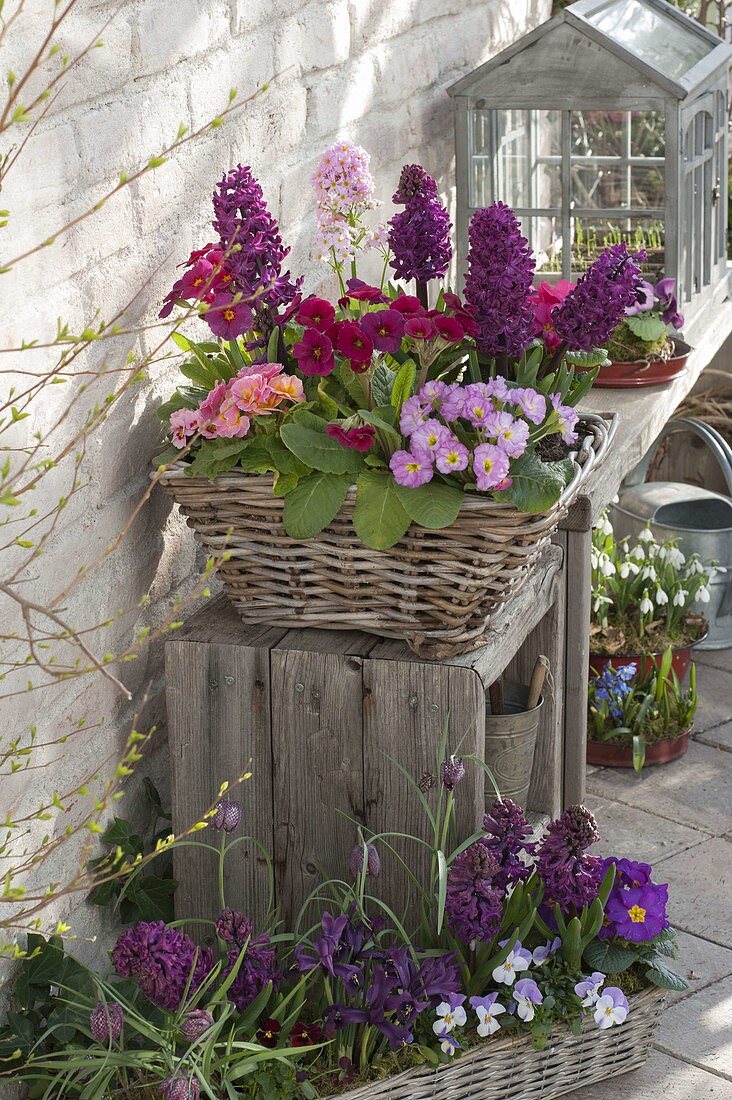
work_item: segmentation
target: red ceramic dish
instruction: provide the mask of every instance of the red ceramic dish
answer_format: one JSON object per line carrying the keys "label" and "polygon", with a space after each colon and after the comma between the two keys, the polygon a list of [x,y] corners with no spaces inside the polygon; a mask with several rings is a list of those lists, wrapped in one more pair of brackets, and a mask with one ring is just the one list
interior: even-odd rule
{"label": "red ceramic dish", "polygon": [[674,340],[675,355],[671,359],[649,362],[614,362],[607,366],[602,366],[593,385],[597,387],[616,388],[626,388],[659,385],[670,381],[682,374],[685,369],[689,355],[693,349],[681,340]]}
{"label": "red ceramic dish", "polygon": [[[637,655],[623,655],[609,656],[590,653],[590,678],[601,675],[607,665],[611,663],[614,669],[622,668],[633,662],[638,666],[636,676],[646,674],[654,664],[659,667],[664,653],[660,652],[649,656]],[[706,637],[706,632],[693,642],[685,646],[674,649],[672,655],[672,669],[681,681],[688,671],[691,662],[692,648]]]}
{"label": "red ceramic dish", "polygon": [[[586,759],[588,764],[606,767],[618,767],[633,768],[632,746],[616,745],[600,742],[588,741]],[[648,743],[646,747],[645,765],[668,763],[683,756],[687,752],[690,730],[674,738]]]}

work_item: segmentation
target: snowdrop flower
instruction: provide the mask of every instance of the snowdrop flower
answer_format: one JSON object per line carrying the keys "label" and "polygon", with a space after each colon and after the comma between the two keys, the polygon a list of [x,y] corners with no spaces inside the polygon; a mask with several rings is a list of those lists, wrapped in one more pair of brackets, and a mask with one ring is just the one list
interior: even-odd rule
{"label": "snowdrop flower", "polygon": [[710,603],[710,594],[709,589],[706,585],[702,585],[699,589],[697,593],[697,598],[699,602],[706,603]]}
{"label": "snowdrop flower", "polygon": [[616,567],[615,566],[607,555],[603,554],[600,558],[599,565],[600,570],[603,576],[608,577],[615,575],[616,571]]}
{"label": "snowdrop flower", "polygon": [[633,557],[640,561],[645,560],[645,551],[642,545],[637,544],[630,552]]}
{"label": "snowdrop flower", "polygon": [[622,579],[627,579],[632,573],[635,577],[639,574],[640,568],[636,563],[626,559],[621,565],[619,572]]}
{"label": "snowdrop flower", "polygon": [[535,981],[529,978],[525,978],[516,982],[513,993],[513,997],[516,1003],[516,1011],[519,1018],[525,1022],[533,1021],[535,1014],[535,1007],[543,1002],[543,997]]}
{"label": "snowdrop flower", "polygon": [[658,606],[664,606],[668,604],[669,600],[667,593],[663,589],[657,588],[655,595],[655,601]]}
{"label": "snowdrop flower", "polygon": [[601,594],[597,594],[594,601],[593,606],[594,613],[598,613],[603,605],[608,605],[612,603],[612,599]]}
{"label": "snowdrop flower", "polygon": [[[649,597],[647,590],[644,590],[644,594],[639,606],[640,613],[643,615],[651,614],[654,609],[653,603]],[[674,602],[676,602],[675,598]]]}
{"label": "snowdrop flower", "polygon": [[505,1007],[497,1001],[498,993],[493,993],[485,997],[479,997],[475,996],[470,998],[470,1003],[476,1012],[479,1022],[477,1029],[478,1036],[488,1037],[500,1029],[501,1023],[495,1018],[506,1011]]}
{"label": "snowdrop flower", "polygon": [[463,1026],[466,1022],[467,1016],[461,1002],[466,998],[459,996],[453,996],[447,1001],[441,1002],[435,1010],[438,1018],[433,1024],[433,1030],[436,1035],[443,1036],[458,1026]]}
{"label": "snowdrop flower", "polygon": [[594,1018],[600,1029],[606,1030],[616,1024],[623,1024],[629,1012],[629,1005],[625,996],[619,988],[609,986],[597,1000],[594,1007]]}
{"label": "snowdrop flower", "polygon": [[451,1036],[447,1034],[443,1036],[440,1044],[442,1052],[450,1056],[454,1055],[456,1050],[461,1048],[459,1042]]}
{"label": "snowdrop flower", "polygon": [[645,542],[654,542],[654,537],[653,533],[649,527],[647,527],[642,530],[638,536],[639,540]]}
{"label": "snowdrop flower", "polygon": [[549,941],[545,944],[535,948],[532,954],[532,960],[534,966],[542,966],[550,956],[556,952],[561,944],[561,940],[558,936],[551,941]]}
{"label": "snowdrop flower", "polygon": [[692,575],[704,573],[706,570],[701,560],[697,554],[693,554],[689,561],[688,571]]}
{"label": "snowdrop flower", "polygon": [[673,602],[673,606],[683,607],[685,606],[687,598],[689,594],[687,590],[681,589],[674,595]]}
{"label": "snowdrop flower", "polygon": [[597,528],[606,536],[609,536],[613,534],[613,527],[608,517],[607,513],[603,513]]}
{"label": "snowdrop flower", "polygon": [[676,569],[680,569],[684,564],[686,560],[685,556],[677,547],[670,547],[668,550],[667,557],[670,564]]}
{"label": "snowdrop flower", "polygon": [[654,583],[658,580],[657,575],[655,568],[651,565],[647,565],[643,570],[641,574],[641,579],[645,580],[649,580]]}
{"label": "snowdrop flower", "polygon": [[574,990],[581,1002],[582,1007],[589,1007],[594,1006],[600,996],[600,992],[605,979],[606,975],[600,972],[593,972],[591,976],[575,985]]}
{"label": "snowdrop flower", "polygon": [[[517,940],[513,948],[503,962],[493,970],[492,975],[494,982],[501,984],[512,985],[519,973],[528,969],[532,961],[532,957],[530,952],[522,948],[521,942]],[[505,947],[506,940],[499,944]]]}

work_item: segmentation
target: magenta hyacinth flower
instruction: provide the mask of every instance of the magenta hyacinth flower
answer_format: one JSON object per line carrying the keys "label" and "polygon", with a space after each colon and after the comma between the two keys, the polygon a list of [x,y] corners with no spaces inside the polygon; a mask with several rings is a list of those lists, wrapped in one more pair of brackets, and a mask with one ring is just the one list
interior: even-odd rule
{"label": "magenta hyacinth flower", "polygon": [[124,1013],[122,1007],[117,1002],[101,1002],[90,1012],[90,1030],[93,1037],[97,1042],[103,1045],[108,1045],[110,1040],[116,1041],[120,1038],[124,1021]]}
{"label": "magenta hyacinth flower", "polygon": [[532,833],[532,828],[525,816],[524,810],[509,797],[501,801],[495,800],[489,812],[483,817],[483,827],[487,835],[482,842],[498,859],[500,866],[496,879],[499,885],[503,886],[528,879],[532,869],[522,860],[521,855],[532,855],[536,845],[529,840]]}
{"label": "magenta hyacinth flower", "polygon": [[551,312],[551,317],[557,337],[571,350],[590,350],[604,346],[615,328],[623,318],[628,307],[636,304],[638,287],[643,282],[638,262],[645,259],[645,253],[629,254],[626,243],[622,242],[605,250],[580,278],[561,304]]}
{"label": "magenta hyacinth flower", "polygon": [[437,183],[418,166],[405,164],[394,199],[395,204],[405,204],[405,209],[392,217],[389,222],[389,243],[393,258],[390,265],[398,278],[423,284],[445,275],[452,257],[452,249],[450,236],[452,227],[447,210],[437,196]]}
{"label": "magenta hyacinth flower", "polygon": [[112,961],[117,973],[134,981],[148,998],[159,1007],[174,1011],[178,1009],[189,982],[189,992],[193,994],[212,968],[213,958],[210,949],[199,947],[184,933],[177,929],[166,926],[163,921],[151,922],[139,921],[121,934],[112,950]]}
{"label": "magenta hyacinth flower", "polygon": [[548,826],[546,833],[539,846],[535,861],[536,869],[545,887],[545,896],[548,904],[557,904],[564,912],[572,907],[579,909],[593,902],[598,893],[603,873],[603,861],[598,857],[587,855],[585,850],[601,838],[593,814],[583,805],[575,805],[570,807]]}
{"label": "magenta hyacinth flower", "polygon": [[481,329],[476,341],[478,350],[488,356],[520,356],[534,337],[533,285],[534,265],[533,254],[512,210],[503,202],[495,202],[490,207],[476,211],[471,220],[469,230],[468,272],[465,283],[465,298],[468,309]]}
{"label": "magenta hyacinth flower", "polygon": [[448,871],[445,911],[449,927],[456,936],[467,943],[474,941],[488,942],[493,939],[501,924],[503,909],[504,892],[494,881],[499,868],[498,860],[481,841],[476,841],[454,859]]}
{"label": "magenta hyacinth flower", "polygon": [[419,458],[409,451],[401,450],[396,452],[391,456],[390,467],[397,483],[409,488],[415,488],[432,480],[434,470],[431,461]]}

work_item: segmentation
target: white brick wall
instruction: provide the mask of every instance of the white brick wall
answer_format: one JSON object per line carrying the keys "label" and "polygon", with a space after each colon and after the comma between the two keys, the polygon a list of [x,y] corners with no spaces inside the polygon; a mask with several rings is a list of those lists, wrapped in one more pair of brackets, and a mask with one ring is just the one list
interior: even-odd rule
{"label": "white brick wall", "polygon": [[[308,256],[313,225],[309,177],[320,150],[344,136],[368,147],[380,196],[388,203],[403,161],[422,160],[449,197],[453,180],[451,110],[445,87],[548,15],[551,0],[128,0],[103,34],[106,46],[93,52],[65,88],[29,142],[24,164],[6,183],[1,202],[15,213],[5,254],[45,236],[66,219],[96,201],[122,169],[132,169],[172,139],[180,123],[196,128],[225,105],[230,86],[238,86],[242,99],[273,76],[271,89],[216,131],[109,203],[78,232],[3,278],[14,307],[3,311],[4,343],[51,333],[59,314],[78,330],[98,309],[107,317],[148,279],[135,314],[152,318],[178,264],[192,247],[210,239],[210,191],[226,169],[237,162],[251,164],[292,248],[290,267],[313,288],[325,277]],[[172,385],[173,370],[163,365],[114,415],[91,443],[84,467],[91,484],[72,504],[44,559],[46,575],[37,585],[45,591],[113,536],[147,481],[148,461],[159,432],[153,405]],[[191,534],[160,498],[143,515],[120,555],[70,601],[67,617],[86,624],[106,618],[153,587],[152,617],[188,584],[195,561]],[[120,737],[125,711],[105,684],[24,699],[14,715],[20,728],[37,719],[42,730],[53,732],[82,706],[90,721],[105,714],[107,747]],[[52,6],[51,0],[31,0],[8,48],[16,72],[39,37]],[[79,9],[63,38],[71,46],[85,41],[118,7],[116,0],[80,0]],[[83,755],[70,752],[57,757],[47,771],[33,773],[33,795],[69,784]],[[133,684],[159,680],[159,646],[154,655],[130,667]],[[125,619],[107,632],[103,648],[119,646],[130,624]],[[48,397],[56,408],[69,389],[57,387]],[[38,425],[49,420],[51,407],[37,410]]]}

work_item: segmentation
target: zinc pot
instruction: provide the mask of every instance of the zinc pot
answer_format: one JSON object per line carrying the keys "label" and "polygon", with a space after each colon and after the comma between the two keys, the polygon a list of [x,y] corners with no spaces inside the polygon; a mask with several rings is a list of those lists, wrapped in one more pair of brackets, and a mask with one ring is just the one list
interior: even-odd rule
{"label": "zinc pot", "polygon": [[[587,741],[587,763],[604,767],[633,768],[632,745],[617,745],[604,742]],[[680,758],[687,752],[690,729],[676,737],[658,741],[646,743],[645,765],[664,764]]]}
{"label": "zinc pot", "polygon": [[486,696],[486,715],[485,762],[491,770],[502,797],[509,797],[522,806],[526,806],[536,745],[538,728],[543,700],[541,696],[537,706],[531,710],[526,710],[529,687],[519,683],[504,681],[503,688],[505,714],[497,715],[492,714],[489,700]]}

